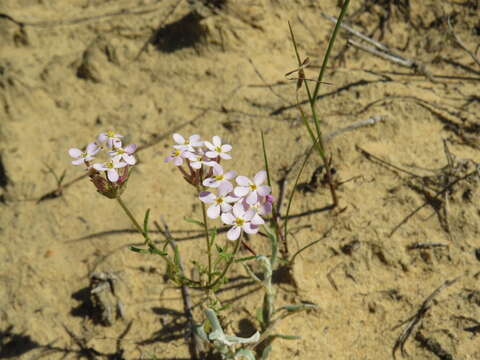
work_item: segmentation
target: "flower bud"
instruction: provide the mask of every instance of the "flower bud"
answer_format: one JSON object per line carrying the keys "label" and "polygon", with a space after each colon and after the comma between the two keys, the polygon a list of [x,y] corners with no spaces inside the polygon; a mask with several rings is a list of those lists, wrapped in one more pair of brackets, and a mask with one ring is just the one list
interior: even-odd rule
{"label": "flower bud", "polygon": [[130,175],[130,166],[126,166],[118,169],[119,179],[115,182],[111,182],[106,175],[101,173],[93,168],[89,168],[89,174],[90,179],[96,188],[98,192],[108,198],[113,199],[117,198],[124,192],[128,180]]}

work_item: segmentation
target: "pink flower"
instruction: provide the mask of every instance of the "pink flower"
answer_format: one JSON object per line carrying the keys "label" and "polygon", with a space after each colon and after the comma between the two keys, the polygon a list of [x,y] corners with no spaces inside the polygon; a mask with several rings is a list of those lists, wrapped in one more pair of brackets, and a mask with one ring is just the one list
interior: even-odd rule
{"label": "pink flower", "polygon": [[200,169],[205,162],[203,160],[204,157],[202,149],[197,149],[197,153],[191,153],[193,152],[186,151],[185,156],[188,160],[191,167],[196,170]]}
{"label": "pink flower", "polygon": [[232,225],[227,234],[227,238],[233,241],[238,239],[241,234],[242,230],[249,234],[256,234],[259,229],[259,225],[265,224],[264,223],[263,219],[252,209],[245,211],[244,207],[241,202],[237,202],[233,207],[233,213],[225,213],[221,215],[221,218],[224,223],[228,225]]}
{"label": "pink flower", "polygon": [[72,164],[77,165],[83,164],[87,161],[94,159],[94,157],[100,150],[100,149],[94,141],[93,143],[91,143],[87,146],[85,151],[81,151],[80,149],[76,148],[71,148],[68,152],[71,157],[75,158],[76,159],[72,161]]}
{"label": "pink flower", "polygon": [[203,141],[200,140],[200,136],[197,134],[191,135],[187,141],[181,134],[175,133],[174,135],[173,133],[173,138],[177,145],[174,145],[174,148],[187,151],[193,152],[195,151],[194,147],[199,147],[203,146]]}
{"label": "pink flower", "polygon": [[127,166],[127,163],[123,162],[122,162],[117,158],[113,159],[111,159],[111,160],[104,163],[97,163],[93,165],[93,168],[97,170],[98,171],[106,171],[107,173],[108,180],[112,182],[117,182],[119,179],[119,175],[117,171],[117,169]]}
{"label": "pink flower", "polygon": [[232,170],[226,173],[224,173],[223,167],[214,161],[212,165],[213,169],[213,176],[209,178],[207,178],[203,181],[203,185],[207,187],[218,188],[221,184],[225,183],[232,184],[228,181],[232,179],[236,176],[236,172]]}
{"label": "pink flower", "polygon": [[122,146],[114,147],[114,150],[110,151],[109,152],[109,156],[110,155],[112,159],[124,160],[128,165],[135,165],[136,161],[135,157],[132,155],[136,150],[136,146],[135,144],[131,144],[124,148],[120,147]]}
{"label": "pink flower", "polygon": [[121,147],[121,139],[123,136],[119,134],[117,134],[113,131],[109,130],[108,132],[102,133],[98,136],[98,140],[100,144],[106,144],[108,148],[113,149],[115,145],[115,147]]}
{"label": "pink flower", "polygon": [[210,150],[206,154],[207,157],[212,158],[217,158],[219,157],[226,160],[231,159],[231,157],[227,152],[231,151],[232,147],[232,146],[228,144],[223,144],[222,146],[221,138],[218,136],[214,136],[212,140],[213,144],[207,141],[204,142],[204,145]]}
{"label": "pink flower", "polygon": [[274,198],[272,195],[268,195],[263,197],[258,197],[258,201],[254,204],[248,204],[245,197],[241,200],[242,203],[245,209],[245,210],[252,209],[258,214],[262,216],[269,215],[272,211],[273,206]]}
{"label": "pink flower", "polygon": [[267,174],[265,170],[262,170],[257,173],[252,181],[248,178],[244,176],[237,176],[236,181],[239,186],[235,187],[234,194],[239,197],[246,197],[246,202],[250,205],[254,205],[258,200],[259,196],[265,196],[271,193],[271,189],[268,185],[260,185],[267,179]]}
{"label": "pink flower", "polygon": [[229,204],[238,201],[238,198],[230,196],[229,195],[233,188],[233,186],[229,183],[224,183],[218,187],[218,195],[208,192],[201,192],[199,197],[201,201],[208,204],[213,203],[207,210],[207,216],[213,219],[220,217],[220,212],[224,213],[228,213],[232,210],[232,206]]}
{"label": "pink flower", "polygon": [[174,149],[171,154],[171,155],[166,157],[164,161],[165,163],[168,162],[172,161],[175,166],[180,166],[183,164],[183,160],[187,157],[188,153],[186,151],[178,149]]}

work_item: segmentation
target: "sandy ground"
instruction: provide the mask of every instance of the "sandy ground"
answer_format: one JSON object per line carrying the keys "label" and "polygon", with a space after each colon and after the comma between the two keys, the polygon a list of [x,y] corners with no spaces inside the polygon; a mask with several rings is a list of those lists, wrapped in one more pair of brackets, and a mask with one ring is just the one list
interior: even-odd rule
{"label": "sandy ground", "polygon": [[[68,1],[2,0],[0,6],[0,359],[154,359],[190,358],[183,334],[185,323],[180,291],[164,280],[165,266],[157,257],[131,253],[126,246],[142,241],[116,203],[97,194],[86,178],[65,187],[59,196],[44,197],[57,188],[55,177],[66,171],[65,184],[83,174],[83,170],[69,164],[68,148],[84,146],[109,128],[128,135],[128,140],[144,147],[124,197],[138,217],[149,207],[155,220],[165,219],[179,242],[185,261],[204,258],[202,239],[194,238],[195,227],[182,219],[201,215],[194,193],[172,166],[163,163],[174,131],[187,135],[198,133],[207,139],[217,134],[234,146],[232,168],[251,177],[262,165],[260,130],[265,131],[274,181],[279,181],[305,151],[310,142],[295,106],[295,84],[283,76],[297,66],[286,21],[293,25],[302,55],[312,59],[306,77],[315,77],[333,25],[320,14],[338,15],[338,1],[216,1],[218,9],[196,22],[186,1],[72,0]],[[278,333],[301,336],[300,340],[276,340],[271,359],[390,359],[396,341],[429,296],[449,280],[458,280],[436,292],[404,345],[412,359],[480,359],[478,332],[480,321],[480,195],[474,162],[479,162],[480,65],[454,41],[446,22],[449,16],[456,35],[474,53],[480,42],[480,9],[478,1],[352,1],[346,20],[356,29],[388,46],[392,51],[419,64],[415,71],[347,45],[348,32],[339,35],[325,80],[332,84],[322,86],[317,108],[326,134],[375,116],[383,119],[375,124],[338,135],[328,144],[337,174],[340,203],[335,210],[320,210],[331,203],[328,189],[317,181],[312,192],[298,193],[292,210],[290,249],[292,253],[317,238],[324,239],[299,257],[293,270],[300,290],[282,284],[278,289],[278,304],[310,300],[319,309],[293,317],[278,326]],[[249,335],[258,327],[254,313],[263,296],[239,265],[231,274],[232,283],[218,297],[231,307],[224,313],[225,327],[238,334]],[[89,275],[94,271],[112,272],[119,275],[126,315],[108,327],[95,320],[89,301]],[[320,162],[316,157],[307,166],[301,181],[307,184]],[[264,238],[253,237],[250,244],[259,254],[267,249]],[[294,167],[287,180],[287,193],[291,192],[298,165]],[[202,305],[201,293],[192,292],[193,303]],[[449,164],[444,139],[451,155]]]}

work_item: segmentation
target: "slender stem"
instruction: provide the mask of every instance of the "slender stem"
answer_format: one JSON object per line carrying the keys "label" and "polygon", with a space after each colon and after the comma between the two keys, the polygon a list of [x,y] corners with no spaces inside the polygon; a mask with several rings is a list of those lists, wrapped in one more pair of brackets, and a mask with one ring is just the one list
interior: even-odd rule
{"label": "slender stem", "polygon": [[[205,230],[207,247],[208,265],[208,282],[209,286],[212,280],[212,265],[211,246],[210,237],[207,219],[206,208],[205,203],[201,202],[202,210],[203,222]],[[197,187],[198,192],[200,193],[201,189],[199,184]]]}
{"label": "slender stem", "polygon": [[136,228],[144,238],[145,240],[145,244],[150,243],[150,240],[147,233],[144,232],[144,231],[131,212],[120,197],[115,198]]}
{"label": "slender stem", "polygon": [[235,258],[239,250],[241,242],[242,242],[240,236],[236,241],[236,242],[233,255],[231,256],[222,272],[216,279],[213,283],[209,283],[209,285],[205,288],[209,289],[212,288],[224,277]]}

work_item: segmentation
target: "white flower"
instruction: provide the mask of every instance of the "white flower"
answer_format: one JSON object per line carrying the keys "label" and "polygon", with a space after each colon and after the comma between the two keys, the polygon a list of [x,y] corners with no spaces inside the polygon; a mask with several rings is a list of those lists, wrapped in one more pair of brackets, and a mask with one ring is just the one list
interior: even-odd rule
{"label": "white flower", "polygon": [[135,144],[131,144],[123,148],[119,146],[114,148],[114,150],[110,151],[109,152],[109,156],[110,155],[112,159],[123,160],[129,165],[135,165],[136,161],[135,156],[134,158],[133,154],[136,150],[136,146]]}
{"label": "white flower", "polygon": [[221,215],[221,218],[224,223],[228,225],[233,225],[230,229],[227,234],[227,238],[233,241],[238,239],[241,234],[242,230],[249,234],[256,234],[259,229],[259,225],[265,224],[263,220],[252,208],[245,212],[244,206],[238,201],[233,207],[233,213],[225,213]]}
{"label": "white flower", "polygon": [[203,141],[200,140],[200,136],[197,134],[191,135],[187,141],[181,134],[175,133],[174,135],[173,133],[173,138],[177,145],[174,145],[174,148],[191,152],[195,152],[194,146],[195,147],[199,147],[203,146]]}
{"label": "white flower", "polygon": [[226,160],[231,159],[231,157],[227,152],[231,151],[232,147],[232,146],[228,144],[223,144],[222,146],[221,138],[218,136],[214,136],[212,140],[213,144],[207,141],[204,142],[204,145],[210,150],[206,154],[207,157],[212,158],[217,158],[219,157]]}
{"label": "white flower", "polygon": [[238,198],[229,195],[233,188],[233,186],[229,183],[224,183],[218,187],[218,195],[208,192],[201,192],[199,197],[201,201],[208,204],[213,203],[207,210],[207,216],[213,219],[218,218],[221,212],[223,213],[227,213],[231,211],[232,207],[231,203],[238,201]]}
{"label": "white flower", "polygon": [[214,161],[212,165],[213,169],[213,176],[204,180],[203,183],[204,186],[209,187],[216,188],[220,186],[221,184],[226,183],[230,184],[229,180],[233,179],[236,175],[236,172],[233,170],[226,173],[224,173],[223,167]]}
{"label": "white flower", "polygon": [[204,156],[203,155],[203,151],[202,149],[198,149],[196,153],[193,153],[189,151],[186,151],[185,156],[186,159],[188,159],[189,163],[192,168],[197,170],[200,169],[205,162],[203,160]]}
{"label": "white flower", "polygon": [[122,168],[128,165],[126,164],[128,163],[122,162],[117,158],[113,159],[111,159],[111,160],[104,163],[97,163],[93,165],[93,168],[97,170],[98,171],[106,171],[108,179],[112,182],[117,182],[119,178],[119,175],[117,171],[118,168]]}
{"label": "white flower", "polygon": [[87,146],[85,151],[81,151],[80,149],[76,148],[71,148],[68,152],[71,157],[75,158],[76,159],[72,161],[72,164],[77,165],[83,164],[87,161],[94,159],[94,157],[100,150],[99,146],[94,142],[92,143],[91,143]]}
{"label": "white flower", "polygon": [[175,166],[180,166],[183,164],[183,160],[187,157],[188,153],[186,151],[178,149],[174,149],[171,154],[171,155],[166,157],[164,161],[165,163],[168,162],[172,161]]}
{"label": "white flower", "polygon": [[259,196],[265,196],[271,193],[271,189],[268,185],[260,185],[267,179],[267,174],[265,170],[261,170],[254,177],[253,181],[248,178],[244,176],[237,176],[236,181],[239,186],[235,187],[234,194],[239,197],[246,197],[246,201],[249,205],[253,205],[257,203]]}
{"label": "white flower", "polygon": [[121,147],[121,139],[123,136],[119,134],[117,134],[113,131],[109,130],[108,132],[102,133],[98,136],[98,140],[100,144],[106,144],[108,148],[113,149],[114,145],[116,147]]}

